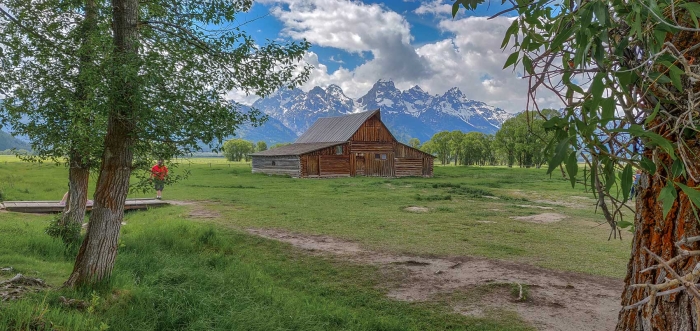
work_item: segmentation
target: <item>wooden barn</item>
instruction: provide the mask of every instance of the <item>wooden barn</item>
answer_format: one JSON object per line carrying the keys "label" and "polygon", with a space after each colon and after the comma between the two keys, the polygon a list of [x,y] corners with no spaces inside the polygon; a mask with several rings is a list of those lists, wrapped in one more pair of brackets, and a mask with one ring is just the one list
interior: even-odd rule
{"label": "wooden barn", "polygon": [[305,178],[312,177],[373,176],[384,177],[396,177],[415,176],[432,177],[434,159],[432,155],[406,145],[397,141],[381,120],[380,110],[366,112],[336,117],[320,118],[302,135],[293,144],[252,154],[252,172],[256,173],[279,174]]}

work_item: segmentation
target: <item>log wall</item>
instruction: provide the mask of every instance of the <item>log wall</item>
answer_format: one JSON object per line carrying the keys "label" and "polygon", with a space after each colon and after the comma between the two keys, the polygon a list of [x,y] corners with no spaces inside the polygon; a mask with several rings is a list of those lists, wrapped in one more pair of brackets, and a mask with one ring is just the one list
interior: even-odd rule
{"label": "log wall", "polygon": [[252,173],[262,173],[280,175],[288,175],[294,177],[300,177],[300,159],[296,156],[252,156]]}
{"label": "log wall", "polygon": [[349,148],[349,142],[338,146],[342,146],[342,153],[338,154],[337,145],[305,154],[300,156],[301,177],[330,177],[351,176],[351,160]]}

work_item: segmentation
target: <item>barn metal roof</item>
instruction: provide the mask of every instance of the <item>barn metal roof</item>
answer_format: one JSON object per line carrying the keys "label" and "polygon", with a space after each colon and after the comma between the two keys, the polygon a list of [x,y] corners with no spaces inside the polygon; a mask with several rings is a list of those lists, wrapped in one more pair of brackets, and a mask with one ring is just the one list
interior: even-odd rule
{"label": "barn metal roof", "polygon": [[264,151],[251,154],[253,156],[292,156],[299,155],[307,153],[321,149],[345,143],[345,141],[338,141],[334,142],[306,143],[295,143]]}
{"label": "barn metal roof", "polygon": [[295,141],[295,144],[300,143],[342,142],[348,141],[364,122],[376,114],[379,114],[379,109],[375,110],[343,116],[320,118],[303,134]]}

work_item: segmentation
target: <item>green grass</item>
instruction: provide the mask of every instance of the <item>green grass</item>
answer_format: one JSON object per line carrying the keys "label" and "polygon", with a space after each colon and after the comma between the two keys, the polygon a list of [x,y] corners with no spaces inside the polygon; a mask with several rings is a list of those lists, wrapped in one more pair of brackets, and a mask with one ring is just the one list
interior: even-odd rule
{"label": "green grass", "polygon": [[[352,265],[302,254],[283,244],[208,225],[185,220],[183,207],[173,207],[143,212],[128,213],[120,242],[120,250],[110,290],[105,289],[95,292],[59,290],[34,294],[16,303],[4,304],[0,316],[0,330],[46,329],[67,330],[96,330],[106,326],[111,330],[531,330],[517,316],[474,318],[451,313],[445,306],[437,303],[411,304],[390,300],[384,296],[385,290],[379,286],[381,275],[371,266]],[[11,263],[21,273],[44,277],[56,286],[65,278],[72,264],[62,253],[61,245],[40,233],[47,217],[11,214],[3,216],[1,242],[6,243],[15,238],[23,238],[12,245],[22,248],[17,252],[4,247],[0,254],[0,260]],[[59,296],[85,300],[91,304],[85,312],[60,306]]]}
{"label": "green grass", "polygon": [[[222,216],[211,220],[187,221],[184,207],[172,207],[127,214],[112,286],[119,295],[109,293],[81,293],[54,291],[1,307],[0,329],[31,321],[50,321],[66,330],[99,329],[102,322],[112,330],[131,329],[158,330],[164,329],[309,330],[410,330],[415,329],[518,330],[524,323],[511,312],[495,312],[480,320],[453,314],[442,300],[424,304],[407,304],[386,299],[380,284],[387,284],[382,273],[369,266],[360,266],[309,256],[286,245],[247,235],[241,230],[249,228],[271,228],[301,233],[328,235],[357,242],[365,248],[385,252],[431,256],[479,256],[520,262],[552,269],[623,278],[629,254],[631,234],[625,233],[624,241],[608,241],[608,228],[599,214],[594,214],[594,205],[582,187],[572,189],[568,181],[556,176],[545,176],[545,170],[492,167],[435,167],[435,178],[345,178],[314,180],[252,174],[248,163],[229,163],[222,159],[192,159],[171,170],[175,174],[190,171],[190,178],[165,188],[165,199],[196,200]],[[12,266],[24,274],[45,279],[58,286],[72,270],[72,257],[66,257],[61,244],[42,233],[50,216],[2,213],[0,217],[0,267]],[[50,164],[25,164],[8,157],[0,157],[0,198],[7,200],[59,200],[66,189],[67,168]],[[96,301],[94,312],[77,312],[59,307],[56,297],[62,295]],[[514,220],[509,217],[532,215],[550,211],[568,216],[565,220],[549,224],[535,224]],[[428,214],[403,211],[407,206],[428,207]],[[518,205],[535,205],[555,208],[547,211]],[[150,196],[154,193],[133,193],[131,197]]]}
{"label": "green grass", "polygon": [[[248,163],[229,163],[223,159],[208,158],[185,160],[173,173],[190,171],[189,179],[165,188],[164,197],[170,199],[208,201],[208,207],[221,213],[223,217],[214,221],[220,226],[236,228],[272,228],[304,233],[329,235],[356,241],[372,249],[401,253],[452,256],[471,255],[517,261],[553,269],[622,278],[629,255],[631,234],[623,232],[624,240],[608,241],[609,228],[600,214],[594,214],[594,203],[580,185],[573,190],[568,181],[555,174],[550,178],[543,169],[526,169],[498,167],[470,167],[436,166],[434,178],[345,178],[314,180],[252,174]],[[14,175],[12,188],[0,180],[0,188],[7,200],[44,199],[60,200],[66,181],[66,168],[49,165],[28,165],[11,161],[0,169],[0,179]],[[544,212],[553,212],[567,215],[563,221],[550,224],[535,224],[514,220],[509,217],[538,214]],[[432,213],[410,213],[400,211],[407,206],[419,206],[431,209]],[[555,201],[572,203],[579,208],[548,204],[541,201]],[[551,211],[517,206],[532,205],[554,207]],[[131,197],[152,196],[136,192]],[[48,189],[57,186],[62,190],[53,192]],[[29,189],[29,195],[16,189]],[[500,199],[487,198],[483,196],[494,196]]]}

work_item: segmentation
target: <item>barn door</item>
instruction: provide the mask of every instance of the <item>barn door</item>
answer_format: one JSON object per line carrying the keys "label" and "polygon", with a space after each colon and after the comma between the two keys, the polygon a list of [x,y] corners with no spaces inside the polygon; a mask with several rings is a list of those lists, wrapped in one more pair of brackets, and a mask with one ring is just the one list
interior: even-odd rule
{"label": "barn door", "polygon": [[319,176],[320,172],[319,165],[319,156],[317,155],[315,156],[308,156],[307,170],[308,176]]}
{"label": "barn door", "polygon": [[355,165],[355,170],[356,168],[355,175],[358,176],[364,176],[365,174],[365,161],[364,154],[360,153],[359,152],[356,156]]}

